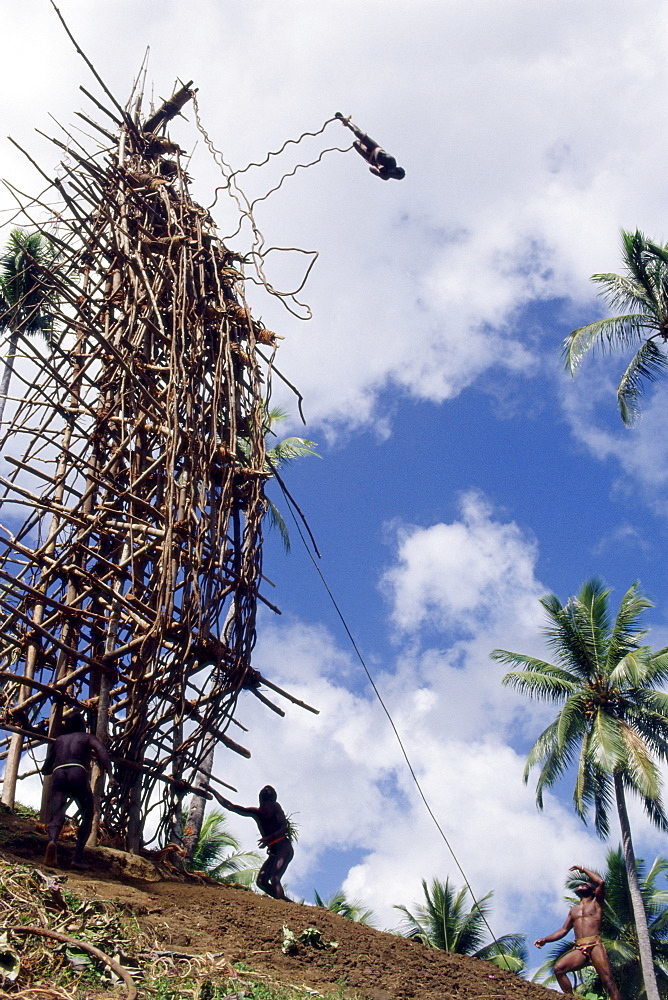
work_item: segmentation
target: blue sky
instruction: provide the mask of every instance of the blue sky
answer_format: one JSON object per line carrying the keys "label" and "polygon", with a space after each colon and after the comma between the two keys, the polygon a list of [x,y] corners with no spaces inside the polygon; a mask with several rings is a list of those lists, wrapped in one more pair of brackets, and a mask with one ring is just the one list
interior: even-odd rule
{"label": "blue sky", "polygon": [[[314,439],[322,458],[297,462],[284,475],[321,545],[321,566],[397,723],[428,796],[478,896],[495,889],[492,925],[497,933],[526,930],[532,939],[562,922],[562,881],[571,863],[601,864],[606,848],[571,814],[569,786],[558,789],[540,815],[521,779],[524,754],[551,714],[500,687],[501,668],[487,659],[494,646],[542,654],[539,596],[552,590],[565,600],[590,575],[599,574],[615,589],[614,600],[638,577],[657,607],[648,617],[654,647],[668,643],[665,569],[668,456],[665,385],[648,394],[643,420],[627,431],[617,416],[614,390],[623,360],[591,360],[574,382],[562,372],[559,348],[569,330],[601,314],[589,275],[619,267],[619,228],[638,228],[666,241],[664,97],[668,70],[668,10],[657,0],[592,0],[588,4],[522,0],[369,0],[363,5],[347,0],[192,0],[186,3],[145,0],[60,0],[70,27],[118,98],[125,100],[147,44],[151,46],[148,76],[160,98],[169,96],[175,76],[196,81],[204,126],[229,163],[241,168],[342,110],[379,140],[407,170],[404,182],[381,183],[354,153],[331,153],[255,207],[267,246],[302,247],[320,254],[303,294],[314,316],[302,323],[260,290],[248,291],[254,312],[282,337],[278,366],[302,392],[308,425],[300,430],[293,398],[274,387],[294,418],[280,430]],[[216,768],[247,804],[268,780],[302,828],[288,887],[297,896],[345,888],[378,911],[381,927],[397,924],[392,905],[418,899],[421,877],[461,878],[415,792],[395,742],[336,616],[293,531],[293,553],[285,557],[275,536],[266,541],[265,570],[283,616],[262,615],[256,655],[257,668],[322,710],[317,718],[290,707],[281,721],[250,699],[239,707],[253,757],[249,763],[220,754]],[[0,68],[4,128],[49,170],[57,155],[32,129],[53,130],[48,113],[67,124],[87,105],[77,86],[92,82],[45,0],[5,3],[6,58]],[[250,199],[262,196],[288,170],[349,138],[337,122],[324,132],[239,178]],[[189,116],[173,131],[192,156],[196,198],[208,205],[219,177]],[[8,142],[1,142],[0,173],[24,190],[38,191],[42,182]],[[273,253],[267,261],[268,280],[284,290],[300,284],[304,257]],[[666,847],[635,809],[638,853],[650,858]],[[236,228],[235,206],[223,202],[213,210],[224,234]],[[0,189],[0,225],[12,223],[12,195]],[[246,847],[254,832],[234,819]],[[248,229],[230,244],[243,250]]]}

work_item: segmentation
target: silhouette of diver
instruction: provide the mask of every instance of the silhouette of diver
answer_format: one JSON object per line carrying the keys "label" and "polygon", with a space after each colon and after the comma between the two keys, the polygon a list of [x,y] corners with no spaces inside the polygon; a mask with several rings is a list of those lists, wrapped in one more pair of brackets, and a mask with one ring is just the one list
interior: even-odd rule
{"label": "silhouette of diver", "polygon": [[258,845],[266,848],[269,856],[262,866],[258,875],[257,884],[263,891],[274,898],[289,901],[279,880],[294,856],[294,851],[289,835],[288,823],[282,808],[277,800],[277,794],[273,786],[267,785],[259,791],[259,807],[241,807],[220,795],[220,801],[228,809],[240,815],[250,817],[254,819],[262,836]]}
{"label": "silhouette of diver", "polygon": [[405,170],[397,165],[396,159],[385,151],[378,143],[352,123],[350,119],[338,112],[334,115],[348,128],[352,131],[356,138],[353,145],[356,150],[367,162],[372,173],[384,180],[395,179],[399,180],[405,178]]}
{"label": "silhouette of diver", "polygon": [[83,851],[92,827],[94,804],[93,794],[90,787],[88,769],[91,753],[97,757],[100,765],[110,777],[113,785],[118,784],[111,776],[111,762],[107,749],[96,736],[88,733],[83,716],[77,713],[65,721],[63,733],[50,745],[43,767],[43,775],[53,775],[50,796],[50,819],[48,827],[49,841],[43,862],[50,867],[58,866],[57,842],[64,824],[67,806],[72,799],[76,802],[81,815],[72,867],[86,868],[83,858]]}

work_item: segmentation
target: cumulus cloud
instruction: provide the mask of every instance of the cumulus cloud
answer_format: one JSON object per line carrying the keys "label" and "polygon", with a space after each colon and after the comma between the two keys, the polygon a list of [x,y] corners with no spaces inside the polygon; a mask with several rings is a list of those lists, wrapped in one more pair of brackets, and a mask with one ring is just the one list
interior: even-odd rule
{"label": "cumulus cloud", "polygon": [[613,461],[621,469],[614,481],[614,492],[621,497],[641,498],[656,515],[663,516],[668,509],[668,419],[665,406],[665,385],[647,392],[640,417],[632,427],[624,427],[618,414],[616,395],[616,384],[609,375],[611,367],[620,373],[623,369],[623,358],[605,362],[601,358],[593,359],[573,383],[562,387],[564,410],[573,438],[589,453],[602,462]]}
{"label": "cumulus cloud", "polygon": [[[489,661],[489,651],[500,642],[518,649],[541,649],[537,595],[544,590],[535,577],[536,544],[493,510],[484,497],[470,492],[461,498],[460,520],[398,535],[395,565],[384,576],[391,612],[401,629],[394,666],[374,677],[426,797],[477,896],[496,889],[495,927],[498,932],[521,929],[547,906],[559,908],[564,871],[578,854],[600,859],[603,851],[567,810],[548,795],[545,813],[536,813],[532,792],[522,784],[525,748],[542,728],[547,716],[539,706],[521,705],[517,695],[500,686],[501,670]],[[325,629],[294,620],[289,626],[264,623],[256,655],[268,677],[321,709],[318,718],[289,706],[287,720],[268,719],[266,710],[246,698],[239,716],[251,729],[254,756],[250,763],[226,759],[225,778],[252,790],[270,780],[300,825],[299,849],[290,875],[294,889],[308,895],[316,882],[320,858],[327,849],[358,851],[359,859],[345,878],[345,890],[372,905],[384,926],[398,925],[394,903],[409,904],[418,898],[421,878],[441,877],[463,884],[457,864],[425,807],[388,722],[354,659]],[[424,614],[431,617],[433,644],[416,642],[413,628]],[[457,587],[462,565],[470,565],[471,587]],[[403,618],[404,604],[410,604],[411,614]],[[242,838],[249,832],[236,820]],[[523,859],[518,885],[518,857]]]}
{"label": "cumulus cloud", "polygon": [[448,524],[438,523],[427,528],[403,527],[398,528],[398,563],[385,574],[383,583],[392,601],[392,618],[399,627],[408,631],[419,629],[425,622],[436,623],[443,630],[453,626],[479,629],[482,617],[495,623],[514,615],[523,616],[526,602],[543,592],[534,577],[536,553],[535,542],[525,539],[515,524],[502,522],[494,517],[489,502],[477,492],[469,491],[460,498],[461,520]]}
{"label": "cumulus cloud", "polygon": [[[119,98],[125,100],[147,44],[152,45],[147,98],[167,95],[176,73],[197,83],[205,126],[230,163],[240,167],[343,110],[389,148],[407,168],[406,181],[384,184],[369,175],[357,154],[330,154],[317,169],[301,172],[254,212],[269,245],[315,247],[323,252],[306,292],[315,320],[305,327],[284,312],[275,300],[253,296],[267,324],[286,335],[279,363],[307,397],[310,421],[338,429],[388,423],[378,406],[379,392],[390,384],[411,397],[439,402],[454,397],[492,368],[509,375],[531,377],[541,369],[541,355],[516,329],[517,312],[529,302],[565,295],[580,301],[588,297],[587,276],[613,262],[618,225],[656,216],[666,141],[654,127],[656,109],[649,95],[663,93],[666,73],[666,11],[655,6],[595,2],[573,14],[554,0],[533,7],[525,1],[435,4],[397,0],[390,18],[384,3],[320,2],[313,10],[294,0],[247,5],[196,0],[188,12],[177,4],[109,5],[72,0],[62,7],[73,31]],[[22,76],[22,104],[8,104],[6,127],[34,151],[30,126],[47,127],[49,110],[67,123],[82,100],[77,84],[94,85],[51,12],[36,19],[32,1],[7,24],[6,57],[0,70],[6,94]],[[326,145],[347,145],[350,136],[336,122],[325,134],[240,177],[251,198],[259,197],[297,163],[315,158]],[[11,146],[0,148],[0,172],[28,190],[43,182]],[[203,201],[220,178],[206,161],[201,140],[192,164]],[[276,254],[266,264],[270,280],[291,285],[302,261],[288,275]],[[27,36],[33,53],[29,82],[20,71]],[[196,133],[179,122],[174,127],[191,149]],[[38,157],[48,169],[53,150],[41,144]],[[232,217],[220,207],[223,232]],[[108,51],[123,52],[123,59],[108,60]],[[178,67],[174,62],[173,38],[178,38]]]}

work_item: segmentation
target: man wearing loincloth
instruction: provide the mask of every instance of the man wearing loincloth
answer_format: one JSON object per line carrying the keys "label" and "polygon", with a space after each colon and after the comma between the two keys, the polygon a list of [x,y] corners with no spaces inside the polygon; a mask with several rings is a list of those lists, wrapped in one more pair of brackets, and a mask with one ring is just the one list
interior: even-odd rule
{"label": "man wearing loincloth", "polygon": [[47,866],[53,867],[58,865],[57,842],[64,824],[68,805],[73,799],[81,813],[72,868],[86,868],[83,857],[84,848],[92,828],[94,800],[89,781],[88,764],[93,753],[101,766],[107,772],[113,785],[117,784],[111,775],[111,762],[107,749],[96,736],[88,733],[83,716],[76,713],[65,721],[62,734],[50,745],[43,767],[43,775],[52,775],[50,794],[50,821],[48,826],[49,842],[47,846],[44,861]]}
{"label": "man wearing loincloth", "polygon": [[257,884],[263,891],[274,898],[288,901],[281,883],[281,877],[294,856],[294,851],[289,834],[289,826],[283,810],[277,800],[277,794],[273,786],[267,785],[259,793],[259,807],[244,807],[236,805],[221,796],[220,801],[227,809],[243,816],[248,816],[254,819],[261,834],[259,846],[267,849],[268,857],[262,866],[258,875]]}
{"label": "man wearing loincloth", "polygon": [[568,974],[592,963],[611,1000],[621,1000],[621,996],[614,980],[608,956],[600,936],[605,895],[605,882],[599,875],[579,865],[575,865],[569,870],[583,873],[589,881],[579,885],[574,891],[581,901],[572,907],[562,928],[547,936],[536,940],[534,945],[540,949],[547,943],[561,939],[573,928],[576,939],[572,950],[557,960],[554,966],[554,973],[564,993],[574,993]]}

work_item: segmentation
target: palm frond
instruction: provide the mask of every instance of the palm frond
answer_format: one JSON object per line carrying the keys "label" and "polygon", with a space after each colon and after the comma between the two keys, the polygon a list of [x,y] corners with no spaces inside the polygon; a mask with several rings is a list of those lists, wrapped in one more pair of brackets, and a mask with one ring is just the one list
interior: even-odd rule
{"label": "palm frond", "polygon": [[636,345],[639,341],[643,341],[656,332],[656,323],[651,316],[632,313],[598,320],[572,331],[564,341],[562,352],[566,369],[573,375],[585,356],[598,349],[603,353],[612,353],[621,349]]}
{"label": "palm frond", "polygon": [[[539,809],[543,809],[543,794],[545,790],[551,788],[565,772],[574,759],[576,747],[576,741],[574,740],[564,748],[556,746],[545,755],[535,790],[536,804]],[[525,769],[525,782],[526,780],[526,767]]]}
{"label": "palm frond", "polygon": [[523,776],[524,783],[527,782],[529,774],[533,768],[545,760],[549,755],[558,751],[558,732],[559,720],[558,716],[541,734],[537,739],[530,750],[527,759]]}
{"label": "palm frond", "polygon": [[329,910],[348,920],[369,926],[373,926],[374,916],[372,909],[366,908],[366,904],[359,900],[349,900],[343,890],[337,890],[326,902],[314,889],[314,899],[315,905]]}
{"label": "palm frond", "polygon": [[590,276],[593,282],[602,286],[598,294],[610,309],[634,314],[643,313],[652,318],[655,314],[656,302],[650,287],[646,287],[633,276],[614,273],[600,273]]}
{"label": "palm frond", "polygon": [[652,302],[657,302],[657,291],[661,288],[657,278],[665,268],[665,249],[647,238],[639,229],[632,231],[621,230],[623,261],[631,278],[641,287],[645,296]]}
{"label": "palm frond", "polygon": [[620,691],[627,689],[640,689],[646,673],[642,649],[638,651],[630,651],[619,660],[609,674],[609,686]]}
{"label": "palm frond", "polygon": [[217,865],[208,869],[204,869],[210,877],[225,884],[238,885],[249,887],[255,884],[263,860],[256,852],[237,852],[227,856]]}
{"label": "palm frond", "polygon": [[617,770],[627,762],[628,750],[628,742],[626,736],[629,727],[623,722],[607,711],[603,706],[599,706],[594,715],[590,729],[589,755],[596,768],[604,772],[611,773]]}
{"label": "palm frond", "polygon": [[622,771],[626,786],[645,799],[656,800],[660,798],[661,790],[661,776],[646,743],[633,728],[621,719],[619,725],[619,733],[624,743],[624,754],[623,769],[619,766],[613,769]]}
{"label": "palm frond", "polygon": [[617,390],[618,403],[623,422],[629,427],[638,417],[646,381],[654,382],[665,376],[668,372],[668,356],[653,339],[647,339],[636,352],[621,378]]}
{"label": "palm frond", "polygon": [[637,733],[647,746],[652,754],[664,762],[668,761],[668,719],[664,710],[655,711],[653,695],[659,695],[659,705],[665,705],[666,695],[661,692],[649,692],[641,690],[635,693],[635,701],[626,703],[624,715],[624,719]]}
{"label": "palm frond", "polygon": [[322,458],[315,450],[317,443],[304,438],[293,436],[282,440],[266,452],[266,460],[271,471],[297,459],[310,456]]}
{"label": "palm frond", "polygon": [[645,666],[646,672],[645,685],[654,687],[663,683],[668,680],[668,649],[663,649],[647,654],[645,661]]}
{"label": "palm frond", "polygon": [[566,608],[573,622],[573,634],[578,638],[584,659],[588,666],[589,675],[603,673],[606,658],[605,653],[610,637],[611,625],[608,601],[610,591],[598,577],[592,577],[583,584],[576,598],[571,598],[567,603]]}
{"label": "palm frond", "polygon": [[219,810],[212,810],[206,814],[189,866],[193,870],[206,872],[209,876],[219,881],[250,885],[254,882],[262,860],[256,852],[241,852],[237,840],[226,827],[227,819],[225,813]]}
{"label": "palm frond", "polygon": [[[601,649],[606,640],[609,627],[606,611],[606,604],[608,593],[599,579],[592,578],[584,584],[577,596],[570,598],[563,606],[553,594],[540,600],[548,615],[550,623],[545,631],[547,642],[554,651],[558,662],[584,681],[589,681],[600,668]],[[603,614],[603,620],[598,619]]]}
{"label": "palm frond", "polygon": [[493,659],[507,663],[525,663],[529,669],[510,672],[503,677],[501,682],[503,686],[509,686],[531,697],[543,700],[558,700],[575,692],[578,686],[577,678],[567,671],[546,662],[501,650],[494,650],[491,655]]}
{"label": "palm frond", "polygon": [[398,934],[409,939],[418,940],[422,943],[429,945],[428,936],[426,932],[420,923],[417,915],[412,914],[404,905],[394,904],[393,908],[401,912],[404,916],[404,920],[397,929]]}
{"label": "palm frond", "polygon": [[569,745],[579,743],[587,725],[587,714],[589,710],[589,692],[581,688],[572,693],[565,702],[558,717],[557,740],[557,745],[563,753]]}
{"label": "palm frond", "polygon": [[489,944],[485,945],[477,950],[474,957],[490,962],[500,968],[517,974],[526,968],[528,955],[527,951],[525,934],[506,934]]}
{"label": "palm frond", "polygon": [[267,514],[270,525],[278,531],[286,553],[290,553],[291,546],[288,528],[286,523],[280,511],[270,498],[265,495],[265,499],[267,506]]}
{"label": "palm frond", "polygon": [[651,609],[654,605],[648,598],[639,591],[639,581],[635,581],[622,598],[618,612],[613,625],[608,644],[608,672],[613,669],[615,665],[629,653],[639,648],[639,639],[646,635],[646,631],[640,626],[640,618],[646,610]]}

